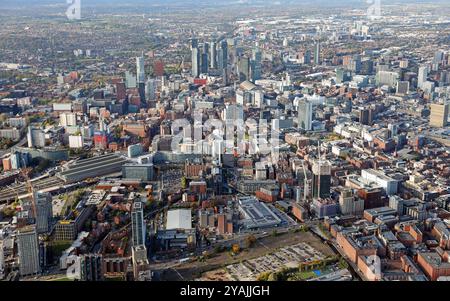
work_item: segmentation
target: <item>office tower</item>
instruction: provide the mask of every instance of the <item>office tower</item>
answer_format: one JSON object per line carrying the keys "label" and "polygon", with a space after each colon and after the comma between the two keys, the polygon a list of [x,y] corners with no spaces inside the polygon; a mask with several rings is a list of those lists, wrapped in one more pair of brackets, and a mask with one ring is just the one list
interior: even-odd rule
{"label": "office tower", "polygon": [[196,38],[192,38],[191,41],[191,49],[196,48],[198,48],[198,40]]}
{"label": "office tower", "polygon": [[439,64],[443,62],[445,57],[445,52],[441,50],[437,50],[439,51],[436,51],[434,57],[434,61],[432,62]]}
{"label": "office tower", "polygon": [[407,69],[409,66],[409,61],[408,59],[404,59],[400,61],[399,66],[399,67],[403,69]]}
{"label": "office tower", "polygon": [[349,188],[346,188],[342,190],[339,198],[339,202],[341,214],[346,215],[360,215],[363,213],[364,209],[364,201],[363,199],[355,198],[353,194],[353,190]]}
{"label": "office tower", "polygon": [[254,82],[257,80],[261,79],[261,66],[262,56],[261,51],[257,48],[255,48],[254,50],[253,48],[252,55],[251,70],[252,80]]}
{"label": "office tower", "polygon": [[209,51],[209,44],[205,42],[203,45],[203,48],[201,58],[201,73],[207,74],[208,73],[209,65],[208,59]]}
{"label": "office tower", "polygon": [[244,56],[239,58],[239,62],[238,69],[239,77],[241,82],[248,80],[250,80],[250,59],[246,56]]}
{"label": "office tower", "polygon": [[39,245],[38,236],[36,230],[35,225],[29,225],[18,230],[17,238],[18,242],[19,268],[20,274],[23,276],[36,274],[40,273],[40,268]]}
{"label": "office tower", "polygon": [[23,167],[25,167],[27,166],[27,162],[28,160],[26,154],[24,154],[17,152],[13,151],[10,157],[11,167],[13,170],[17,170]]}
{"label": "office tower", "polygon": [[369,58],[365,58],[365,59],[361,61],[361,67],[360,74],[365,75],[372,75],[374,71],[374,61]]}
{"label": "office tower", "polygon": [[140,246],[133,246],[132,249],[132,259],[133,271],[134,281],[138,281],[143,272],[149,271],[149,264],[146,247],[142,245],[138,245]]}
{"label": "office tower", "polygon": [[390,137],[394,137],[398,135],[398,133],[399,125],[397,124],[389,123],[388,125],[388,129],[390,133]]}
{"label": "office tower", "polygon": [[139,82],[138,85],[138,91],[140,100],[140,104],[138,105],[143,105],[141,104],[146,103],[145,94],[145,90],[146,86],[145,81],[143,82]]}
{"label": "office tower", "polygon": [[65,127],[70,126],[76,126],[77,124],[77,117],[75,113],[61,113],[59,116],[60,121],[60,125]]}
{"label": "office tower", "polygon": [[376,76],[376,83],[379,87],[380,86],[386,85],[393,88],[397,86],[397,81],[398,83],[400,75],[396,72],[386,71],[379,71]]}
{"label": "office tower", "polygon": [[136,69],[137,79],[137,83],[144,83],[145,81],[145,64],[144,57],[142,56],[136,58]]}
{"label": "office tower", "polygon": [[321,199],[330,197],[331,181],[331,166],[329,161],[318,160],[313,163],[312,172],[313,170],[313,184],[312,182],[313,190],[313,199],[323,198]]}
{"label": "office tower", "polygon": [[339,84],[350,81],[352,79],[352,75],[351,72],[342,68],[338,68],[337,70],[336,68],[336,83]]}
{"label": "office tower", "polygon": [[430,126],[439,128],[447,126],[449,124],[448,122],[449,110],[450,104],[448,103],[444,103],[446,104],[432,104],[430,105],[431,109],[430,122]]}
{"label": "office tower", "polygon": [[304,53],[303,63],[307,65],[311,64],[311,52],[310,50],[306,50]]}
{"label": "office tower", "polygon": [[36,217],[35,215],[36,223],[36,230],[38,234],[45,234],[49,232],[51,228],[51,223],[53,218],[52,203],[52,198],[51,194],[47,193],[38,192],[34,192],[34,198],[36,210]]}
{"label": "office tower", "polygon": [[137,83],[136,76],[135,76],[131,73],[128,71],[126,71],[125,76],[126,84],[126,88],[135,88],[137,87]]}
{"label": "office tower", "polygon": [[316,65],[320,65],[321,63],[321,46],[320,42],[318,42],[315,44],[314,53],[314,64]]}
{"label": "office tower", "polygon": [[133,204],[132,211],[132,240],[133,246],[141,245],[145,245],[146,230],[145,228],[143,210],[143,203],[139,201],[135,201]]}
{"label": "office tower", "polygon": [[359,122],[364,125],[372,125],[373,123],[373,110],[370,108],[361,108],[359,111]]}
{"label": "office tower", "polygon": [[149,101],[154,101],[156,100],[157,82],[155,79],[148,79],[146,83],[145,90],[146,99]]}
{"label": "office tower", "polygon": [[397,84],[397,88],[396,90],[397,94],[404,95],[408,94],[410,85],[409,81],[399,81]]}
{"label": "office tower", "polygon": [[116,94],[117,100],[125,100],[127,95],[126,92],[126,84],[123,82],[118,82],[120,83],[116,83]]}
{"label": "office tower", "polygon": [[312,129],[312,104],[310,101],[306,100],[302,100],[299,102],[298,109],[298,124],[299,128],[304,130],[307,131],[311,131]]}
{"label": "office tower", "polygon": [[83,281],[103,281],[102,260],[103,259],[101,254],[87,254],[81,256],[79,263],[81,279]]}
{"label": "office tower", "polygon": [[43,130],[39,129],[35,129],[30,126],[28,128],[27,138],[28,146],[29,148],[38,147],[45,147],[45,134]]}
{"label": "office tower", "polygon": [[212,69],[216,69],[217,67],[217,45],[215,41],[211,41],[210,44],[210,68]]}
{"label": "office tower", "polygon": [[199,76],[201,72],[200,67],[200,60],[201,56],[198,47],[194,47],[196,48],[192,48],[191,52],[192,56],[192,75],[193,77],[197,77]]}
{"label": "office tower", "polygon": [[226,107],[223,112],[222,116],[222,120],[244,120],[244,116],[243,107],[240,105],[226,105]]}
{"label": "office tower", "polygon": [[420,68],[419,66],[418,77],[418,87],[421,88],[422,88],[425,82],[427,82],[428,74],[429,71],[427,66],[421,66]]}
{"label": "office tower", "polygon": [[221,70],[223,70],[227,68],[228,62],[228,45],[226,40],[224,40],[220,43],[220,47],[218,51],[218,68]]}
{"label": "office tower", "polygon": [[223,85],[226,86],[229,84],[228,79],[228,71],[226,68],[222,70]]}
{"label": "office tower", "polygon": [[359,74],[362,68],[362,65],[361,56],[357,55],[353,57],[352,57],[350,61],[349,67],[351,71],[357,73],[355,74]]}

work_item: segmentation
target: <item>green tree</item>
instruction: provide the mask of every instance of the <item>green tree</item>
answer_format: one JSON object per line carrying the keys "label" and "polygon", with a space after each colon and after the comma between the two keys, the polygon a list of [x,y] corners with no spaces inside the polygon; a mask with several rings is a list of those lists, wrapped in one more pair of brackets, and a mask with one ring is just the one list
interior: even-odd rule
{"label": "green tree", "polygon": [[187,181],[186,177],[183,176],[181,179],[181,185],[183,189],[186,189],[187,187]]}

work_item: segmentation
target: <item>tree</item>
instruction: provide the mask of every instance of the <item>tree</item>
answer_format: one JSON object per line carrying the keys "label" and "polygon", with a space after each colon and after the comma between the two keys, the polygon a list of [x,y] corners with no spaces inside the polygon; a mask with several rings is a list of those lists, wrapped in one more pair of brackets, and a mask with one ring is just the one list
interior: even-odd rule
{"label": "tree", "polygon": [[246,244],[247,248],[251,248],[256,242],[257,241],[254,235],[250,235],[246,237]]}
{"label": "tree", "polygon": [[183,189],[186,189],[187,187],[187,181],[186,177],[183,176],[181,180],[181,185]]}
{"label": "tree", "polygon": [[258,274],[257,281],[268,281],[268,279],[271,273],[269,272],[265,272],[261,273],[259,276]]}

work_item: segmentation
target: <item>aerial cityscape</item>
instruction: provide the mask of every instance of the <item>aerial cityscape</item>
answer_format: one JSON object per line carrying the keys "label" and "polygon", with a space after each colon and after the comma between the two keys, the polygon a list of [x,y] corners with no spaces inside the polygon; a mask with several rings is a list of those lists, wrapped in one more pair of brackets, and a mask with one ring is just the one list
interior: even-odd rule
{"label": "aerial cityscape", "polygon": [[356,0],[337,1],[281,0],[199,0],[91,0],[0,0],[0,193],[0,281],[284,281],[450,281],[450,1]]}

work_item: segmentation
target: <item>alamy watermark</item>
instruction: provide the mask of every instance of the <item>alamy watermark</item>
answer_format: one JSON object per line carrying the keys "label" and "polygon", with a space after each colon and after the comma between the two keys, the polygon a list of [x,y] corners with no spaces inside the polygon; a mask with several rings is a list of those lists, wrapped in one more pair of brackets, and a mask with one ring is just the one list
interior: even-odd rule
{"label": "alamy watermark", "polygon": [[367,17],[372,20],[378,19],[380,18],[382,13],[381,6],[381,0],[369,0],[365,1],[370,5],[367,10]]}
{"label": "alamy watermark", "polygon": [[69,20],[80,20],[81,18],[81,0],[66,0],[67,4],[69,4],[69,5],[66,11],[66,15]]}

